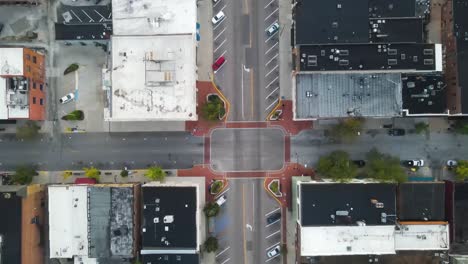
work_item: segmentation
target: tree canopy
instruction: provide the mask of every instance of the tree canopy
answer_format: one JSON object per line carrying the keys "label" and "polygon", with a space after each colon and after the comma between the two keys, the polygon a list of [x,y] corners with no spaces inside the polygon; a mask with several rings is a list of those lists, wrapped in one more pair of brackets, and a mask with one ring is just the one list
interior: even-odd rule
{"label": "tree canopy", "polygon": [[340,122],[331,128],[328,132],[328,137],[336,141],[341,142],[350,142],[354,141],[358,137],[364,123],[364,119],[360,118],[345,118],[347,119],[340,120]]}
{"label": "tree canopy", "polygon": [[207,218],[208,217],[213,217],[217,215],[219,213],[220,209],[219,205],[217,203],[211,202],[206,204],[203,210]]}
{"label": "tree canopy", "polygon": [[15,184],[23,185],[27,185],[31,183],[34,176],[38,174],[35,169],[34,167],[27,165],[21,165],[23,166],[19,166],[15,169],[15,173],[12,177],[12,182]]}
{"label": "tree canopy", "polygon": [[209,237],[208,237],[204,244],[204,248],[206,252],[214,252],[218,250],[218,239],[215,237],[211,236]]}
{"label": "tree canopy", "polygon": [[98,181],[99,181],[101,172],[96,168],[92,166],[93,167],[86,168],[88,167],[83,168],[84,172],[85,170],[85,175],[86,177],[96,179]]}
{"label": "tree canopy", "polygon": [[463,181],[466,179],[468,179],[468,161],[464,160],[459,160],[456,168],[455,169],[456,179],[459,181]]}
{"label": "tree canopy", "polygon": [[321,175],[326,178],[330,178],[336,181],[343,182],[349,181],[357,176],[357,166],[349,159],[349,154],[343,151],[334,151],[328,155],[320,158],[318,162],[317,168],[317,172]]}
{"label": "tree canopy", "polygon": [[145,174],[145,176],[149,179],[153,181],[163,181],[165,178],[166,174],[162,169],[161,167],[157,166],[151,166],[153,167],[149,167]]}
{"label": "tree canopy", "polygon": [[375,149],[370,150],[366,155],[367,159],[366,174],[368,178],[372,178],[378,181],[383,182],[397,182],[399,183],[407,181],[407,175],[405,171],[401,165],[399,159],[386,154],[381,153]]}

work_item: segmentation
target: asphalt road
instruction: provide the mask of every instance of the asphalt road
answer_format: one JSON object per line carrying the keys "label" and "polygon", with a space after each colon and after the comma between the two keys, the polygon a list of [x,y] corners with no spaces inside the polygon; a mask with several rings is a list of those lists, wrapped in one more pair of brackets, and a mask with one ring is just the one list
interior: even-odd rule
{"label": "asphalt road", "polygon": [[395,137],[387,135],[385,130],[375,131],[375,135],[367,133],[362,133],[358,140],[352,144],[338,144],[330,143],[323,135],[323,131],[315,130],[307,130],[297,136],[293,137],[291,141],[291,161],[306,164],[313,167],[321,156],[329,153],[335,150],[342,150],[348,152],[352,159],[365,159],[365,155],[370,149],[375,148],[382,152],[398,157],[402,160],[411,159],[424,159],[428,167],[439,168],[444,165],[446,160],[453,159],[468,159],[468,152],[466,148],[468,145],[468,136],[457,135],[450,133],[431,133],[427,135],[410,134]]}
{"label": "asphalt road", "polygon": [[275,105],[279,98],[279,76],[278,55],[279,49],[278,36],[279,32],[270,37],[267,36],[265,30],[278,20],[279,15],[278,0],[222,0],[213,5],[213,14],[223,11],[226,18],[218,24],[213,26],[213,56],[215,60],[221,56],[226,57],[226,63],[215,74],[215,81],[231,103],[229,121],[263,121]]}
{"label": "asphalt road", "polygon": [[195,164],[203,163],[204,144],[202,138],[193,137],[189,133],[181,132],[160,133],[99,133],[63,134],[59,140],[45,138],[32,141],[18,141],[14,135],[4,135],[0,137],[0,170],[10,170],[21,164],[37,164],[40,170],[51,170],[80,169],[86,166],[94,165],[101,169],[120,169],[126,166],[133,168],[144,168],[150,165],[159,165],[166,169],[173,169],[190,168]]}
{"label": "asphalt road", "polygon": [[214,170],[223,171],[254,171],[277,170],[283,168],[284,158],[284,135],[281,129],[270,128],[266,129],[216,129],[212,132],[211,139],[211,147],[210,154],[211,160],[210,164]]}
{"label": "asphalt road", "polygon": [[220,229],[217,233],[220,243],[220,247],[216,255],[216,259],[217,263],[230,264],[228,263],[242,264],[267,263],[276,264],[281,262],[281,258],[278,257],[268,260],[266,253],[270,248],[280,244],[281,238],[281,222],[279,221],[267,226],[266,221],[266,215],[279,210],[278,204],[267,194],[263,187],[263,179],[233,179],[229,181],[229,187],[226,192],[227,200],[216,220]]}

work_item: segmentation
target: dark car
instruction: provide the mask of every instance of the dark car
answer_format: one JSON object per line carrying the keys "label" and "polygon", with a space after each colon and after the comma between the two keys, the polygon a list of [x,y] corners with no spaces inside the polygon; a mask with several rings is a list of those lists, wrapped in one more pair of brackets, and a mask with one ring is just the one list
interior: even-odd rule
{"label": "dark car", "polygon": [[403,129],[399,129],[395,128],[393,129],[389,129],[388,131],[388,135],[395,136],[401,136],[405,135],[405,130]]}
{"label": "dark car", "polygon": [[281,214],[282,213],[279,212],[275,213],[267,217],[267,223],[270,224],[271,224],[277,221],[281,218]]}
{"label": "dark car", "polygon": [[363,160],[354,160],[352,161],[357,167],[361,168],[365,166],[366,164],[367,163]]}

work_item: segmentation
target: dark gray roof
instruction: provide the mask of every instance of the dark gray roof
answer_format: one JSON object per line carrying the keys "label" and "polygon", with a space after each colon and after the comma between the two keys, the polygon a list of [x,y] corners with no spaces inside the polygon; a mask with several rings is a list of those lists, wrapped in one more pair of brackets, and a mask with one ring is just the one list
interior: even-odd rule
{"label": "dark gray roof", "polygon": [[[368,0],[369,4],[369,16],[373,18],[378,17],[414,17],[416,14],[416,0]],[[421,2],[423,1],[418,1]]]}
{"label": "dark gray roof", "polygon": [[358,184],[351,183],[347,184],[333,183],[302,183],[300,188],[301,198],[301,204],[300,213],[302,226],[324,226],[347,225],[356,225],[356,221],[363,221],[367,225],[394,225],[396,220],[395,216],[396,210],[396,184],[382,184],[378,183]]}
{"label": "dark gray roof", "polygon": [[394,44],[344,44],[314,45],[302,45],[299,49],[299,60],[300,71],[357,71],[361,70],[386,71],[390,70],[403,72],[408,71],[436,71],[435,44],[422,44],[410,43],[398,44]]}
{"label": "dark gray roof", "polygon": [[454,198],[454,242],[464,245],[464,251],[468,253],[468,183],[455,183]]}
{"label": "dark gray roof", "polygon": [[423,43],[423,19],[419,18],[376,18],[369,20],[370,29],[369,41],[373,43]]}
{"label": "dark gray roof", "polygon": [[402,87],[403,109],[407,109],[410,114],[442,114],[447,112],[446,89],[446,84],[442,74],[402,74]]}
{"label": "dark gray roof", "polygon": [[461,90],[461,95],[462,113],[468,114],[468,74],[466,74],[468,71],[468,8],[468,0],[454,0],[453,3],[454,29],[454,34],[456,38],[457,54],[458,80],[458,84]]}
{"label": "dark gray roof", "polygon": [[197,223],[196,219],[197,201],[197,196],[196,187],[178,187],[156,186],[142,186],[143,201],[142,220],[142,244],[143,248],[156,249],[166,248],[170,249],[179,248],[188,249],[186,248],[195,249],[197,246]]}
{"label": "dark gray roof", "polygon": [[399,220],[406,221],[446,221],[445,210],[445,183],[441,182],[425,182],[423,183],[408,183],[400,184],[398,188],[398,212]]}
{"label": "dark gray roof", "polygon": [[396,73],[387,73],[365,74],[357,73],[341,74],[323,73],[307,74],[296,74],[296,101],[296,118],[301,119],[334,117],[363,116],[371,116],[376,117],[383,116],[387,117],[392,116],[400,116],[402,104],[401,93],[401,83],[400,74]]}
{"label": "dark gray roof", "polygon": [[0,218],[0,235],[2,240],[0,249],[1,263],[21,264],[21,248],[22,218],[22,198],[18,196],[15,192],[0,192],[0,210],[3,214]]}
{"label": "dark gray roof", "polygon": [[200,263],[198,254],[156,254],[148,255],[144,254],[146,255],[142,255],[142,264],[198,264]]}

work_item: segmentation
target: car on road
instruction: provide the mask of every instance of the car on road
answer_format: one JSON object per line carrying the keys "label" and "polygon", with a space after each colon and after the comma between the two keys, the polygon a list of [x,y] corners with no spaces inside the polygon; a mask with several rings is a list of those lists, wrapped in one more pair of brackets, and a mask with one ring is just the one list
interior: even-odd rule
{"label": "car on road", "polygon": [[388,131],[388,135],[395,136],[401,136],[405,135],[405,131],[404,129],[392,128],[394,129],[389,129]]}
{"label": "car on road", "polygon": [[220,207],[226,202],[227,198],[226,200],[226,195],[224,195],[220,196],[220,197],[216,199],[216,202]]}
{"label": "car on road", "polygon": [[281,213],[279,212],[272,214],[271,215],[267,217],[267,224],[271,224],[277,221],[281,218]]}
{"label": "car on road", "polygon": [[267,257],[270,258],[272,258],[278,256],[280,253],[280,245],[278,245],[268,251],[267,253]]}
{"label": "car on road", "polygon": [[226,61],[225,57],[223,56],[221,56],[213,63],[212,68],[215,74],[222,66],[223,66]]}
{"label": "car on road", "polygon": [[423,167],[424,165],[424,160],[420,159],[418,160],[407,160],[403,161],[403,164],[408,167]]}
{"label": "car on road", "polygon": [[455,168],[458,164],[459,163],[455,160],[448,160],[446,164],[446,166],[450,169]]}
{"label": "car on road", "polygon": [[279,29],[279,24],[280,23],[276,22],[273,24],[266,30],[267,36],[271,36],[275,34]]}
{"label": "car on road", "polygon": [[352,161],[357,167],[361,168],[365,166],[366,164],[367,163],[363,160],[354,160]]}
{"label": "car on road", "polygon": [[217,25],[220,22],[225,18],[225,15],[223,11],[221,11],[217,13],[212,19],[212,21],[213,25]]}
{"label": "car on road", "polygon": [[66,95],[59,99],[59,101],[61,104],[65,104],[72,101],[75,97],[75,94],[74,93],[70,93]]}

